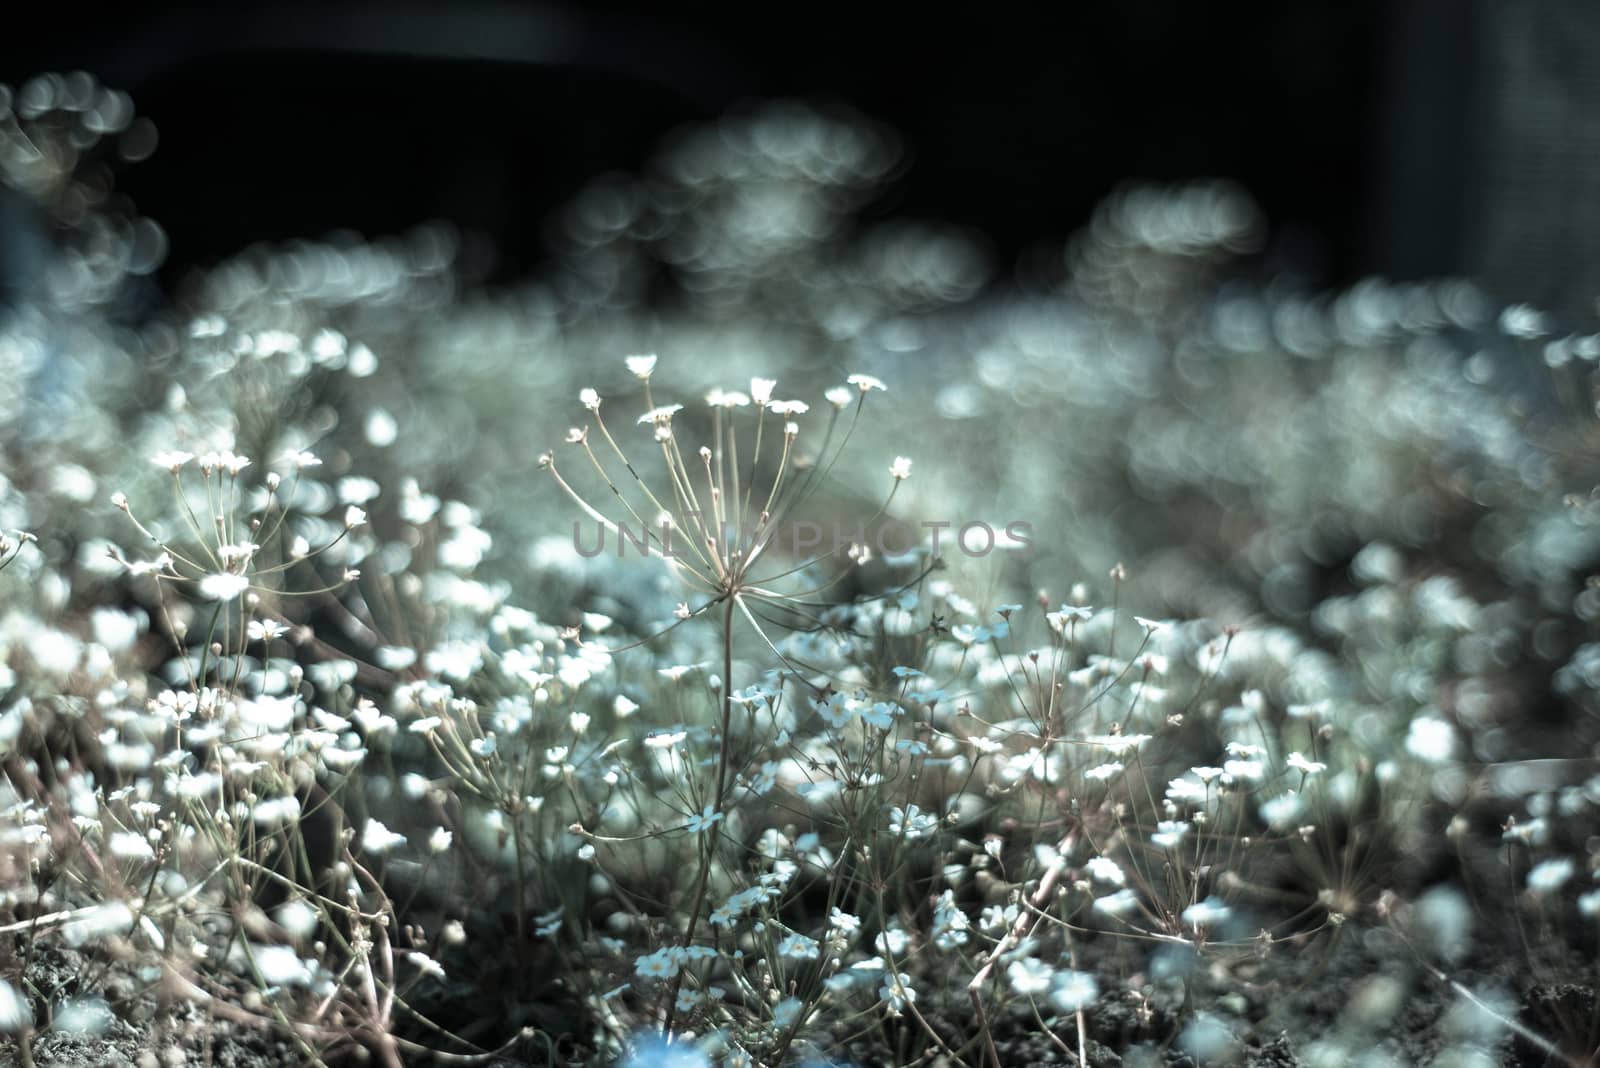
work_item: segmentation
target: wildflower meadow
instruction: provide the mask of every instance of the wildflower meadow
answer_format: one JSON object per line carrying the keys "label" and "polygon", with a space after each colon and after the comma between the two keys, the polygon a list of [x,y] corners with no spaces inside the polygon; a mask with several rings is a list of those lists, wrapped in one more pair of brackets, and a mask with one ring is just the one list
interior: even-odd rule
{"label": "wildflower meadow", "polygon": [[168,294],[153,281],[168,241],[115,184],[152,149],[136,100],[81,74],[0,88],[0,189],[35,236],[36,256],[0,321],[0,1061],[25,1066],[532,1065],[757,1066],[1593,1065],[1600,1056],[1600,432],[1600,327],[1493,300],[1465,280],[1301,292],[1258,271],[1267,224],[1246,191],[1221,181],[1118,189],[1040,278],[1009,278],[969,230],[867,210],[906,170],[895,133],[843,108],[764,104],[673,135],[640,171],[597,179],[555,212],[547,266],[515,285],[476,286],[460,268],[461,235],[441,223],[386,237],[250,247]]}

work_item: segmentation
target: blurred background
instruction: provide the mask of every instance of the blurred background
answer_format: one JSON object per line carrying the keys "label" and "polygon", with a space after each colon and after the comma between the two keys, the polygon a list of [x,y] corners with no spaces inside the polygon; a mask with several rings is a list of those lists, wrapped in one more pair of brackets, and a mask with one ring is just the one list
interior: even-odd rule
{"label": "blurred background", "polygon": [[[901,177],[870,213],[943,219],[981,233],[1003,275],[1054,270],[1060,244],[1121,181],[1221,177],[1234,180],[1259,202],[1271,235],[1261,267],[1311,288],[1341,287],[1372,273],[1399,279],[1468,274],[1500,296],[1583,314],[1600,281],[1592,264],[1600,164],[1600,17],[1576,0],[1514,5],[1486,0],[1317,1],[1208,5],[1152,0],[953,18],[824,2],[787,17],[764,7],[551,2],[358,5],[337,3],[220,5],[207,9],[37,4],[0,42],[0,82],[21,85],[35,72],[88,70],[104,85],[125,90],[160,131],[161,150],[117,180],[144,215],[160,221],[172,243],[160,276],[168,285],[253,243],[352,231],[370,239],[437,218],[462,228],[473,268],[488,281],[522,278],[538,268],[553,211],[600,174],[638,169],[672,130],[775,96],[848,105],[901,134],[905,156]],[[8,287],[25,271],[28,239],[14,207],[0,209]]]}

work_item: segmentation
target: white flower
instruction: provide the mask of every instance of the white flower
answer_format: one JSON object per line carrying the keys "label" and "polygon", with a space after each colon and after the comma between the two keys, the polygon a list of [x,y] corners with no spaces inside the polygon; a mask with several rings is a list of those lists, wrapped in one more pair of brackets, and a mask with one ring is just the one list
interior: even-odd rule
{"label": "white flower", "polygon": [[145,860],[154,859],[154,850],[144,835],[134,832],[115,832],[109,836],[108,846],[112,855],[121,859]]}
{"label": "white flower", "polygon": [[406,842],[405,836],[389,830],[381,821],[369,818],[363,828],[361,847],[363,852],[379,855],[386,853]]}
{"label": "white flower", "polygon": [[286,464],[300,470],[321,465],[322,461],[310,451],[290,451],[279,458],[279,463]]}
{"label": "white flower", "polygon": [[636,975],[646,978],[669,979],[675,977],[679,970],[679,961],[677,955],[672,952],[671,946],[637,958],[635,964]]}
{"label": "white flower", "polygon": [[1054,1006],[1063,1012],[1076,1012],[1089,1006],[1095,1001],[1099,993],[1096,979],[1092,974],[1073,970],[1066,970],[1056,974],[1050,999]]}
{"label": "white flower", "polygon": [[1556,891],[1570,880],[1575,872],[1575,865],[1572,859],[1567,857],[1558,857],[1540,862],[1529,871],[1526,878],[1528,889],[1532,892],[1541,895]]}
{"label": "white flower", "polygon": [[687,731],[678,731],[661,732],[648,735],[644,738],[644,743],[648,748],[657,749],[670,749],[686,739]]}
{"label": "white flower", "polygon": [[366,525],[368,519],[367,513],[359,506],[352,504],[346,510],[344,517],[344,526],[347,531]]}
{"label": "white flower", "polygon": [[1303,756],[1299,751],[1290,753],[1286,759],[1287,766],[1300,772],[1305,775],[1316,774],[1326,770],[1327,765],[1322,762],[1312,761]]}
{"label": "white flower", "polygon": [[18,1033],[32,1028],[34,1018],[31,1005],[25,997],[19,994],[13,986],[0,978],[0,1033]]}
{"label": "white flower", "polygon": [[654,354],[644,354],[627,356],[624,360],[629,371],[638,378],[642,380],[648,380],[657,363],[658,357]]}
{"label": "white flower", "polygon": [[453,833],[441,827],[436,827],[430,835],[428,843],[430,852],[437,854],[445,853],[451,846],[453,839]]}
{"label": "white flower", "polygon": [[713,805],[707,803],[699,814],[691,814],[685,828],[692,833],[699,833],[709,830],[719,821],[723,819],[723,814],[715,811]]}
{"label": "white flower", "polygon": [[759,407],[766,406],[772,397],[772,392],[776,384],[776,380],[756,377],[751,379],[750,388],[750,396],[753,403]]}
{"label": "white flower", "polygon": [[916,1001],[918,993],[911,987],[911,977],[904,973],[887,973],[879,991],[880,1000],[884,1001],[892,1014],[897,1014],[908,1005]]}
{"label": "white flower", "polygon": [[1226,919],[1231,913],[1231,909],[1218,898],[1210,897],[1189,907],[1182,912],[1181,917],[1184,922],[1197,930],[1202,927],[1210,927]]}
{"label": "white flower", "polygon": [[670,404],[659,406],[650,410],[639,416],[637,420],[637,424],[653,424],[659,427],[667,426],[670,422],[673,415],[682,409],[682,404]]}
{"label": "white flower", "polygon": [[247,457],[227,451],[207,453],[200,460],[203,471],[219,468],[225,471],[231,476],[236,477],[246,467],[250,465],[252,461]]}
{"label": "white flower", "polygon": [[887,389],[884,383],[875,376],[860,373],[847,376],[847,384],[856,386],[862,394],[875,390],[883,391]]}
{"label": "white flower", "polygon": [[824,396],[826,400],[836,408],[841,409],[847,406],[850,402],[852,395],[847,387],[842,386],[831,388],[825,392]]}
{"label": "white flower", "polygon": [[289,629],[286,625],[274,620],[255,619],[250,621],[247,627],[247,637],[253,641],[270,641],[279,638],[288,633]]}
{"label": "white flower", "polygon": [[243,576],[223,572],[210,574],[200,580],[199,589],[202,596],[209,600],[222,601],[232,600],[245,592],[250,584],[248,579]]}
{"label": "white flower", "polygon": [[1292,826],[1302,811],[1302,801],[1297,793],[1290,791],[1262,803],[1259,810],[1262,820],[1275,829],[1281,830]]}
{"label": "white flower", "polygon": [[938,819],[931,814],[923,813],[916,804],[910,804],[903,808],[896,806],[892,807],[888,829],[891,834],[913,840],[928,836],[938,825]]}
{"label": "white flower", "polygon": [[809,404],[799,400],[781,400],[777,401],[771,401],[768,405],[769,410],[780,416],[799,415],[804,414],[809,411]]}
{"label": "white flower", "polygon": [[1426,716],[1420,716],[1411,722],[1406,744],[1407,751],[1425,762],[1434,764],[1443,763],[1450,759],[1455,747],[1454,733],[1450,724],[1442,719]]}
{"label": "white flower", "polygon": [[1208,794],[1206,786],[1202,783],[1198,783],[1185,778],[1178,778],[1170,781],[1165,795],[1167,799],[1175,804],[1202,804],[1206,801]]}
{"label": "white flower", "polygon": [[750,398],[747,394],[737,391],[726,391],[716,387],[705,396],[706,403],[710,406],[728,409],[746,406],[750,403]]}
{"label": "white flower", "polygon": [[587,409],[593,411],[597,411],[601,404],[601,399],[598,393],[592,388],[585,388],[580,391],[579,395],[580,403]]}
{"label": "white flower", "polygon": [[151,458],[151,462],[160,467],[168,469],[171,473],[176,474],[185,464],[194,459],[194,454],[179,450],[167,450],[158,453]]}
{"label": "white flower", "polygon": [[1600,917],[1600,888],[1579,896],[1577,904],[1581,914],[1591,918]]}
{"label": "white flower", "polygon": [[889,471],[896,481],[904,480],[910,477],[912,463],[912,459],[902,456],[897,456],[890,466]]}
{"label": "white flower", "polygon": [[779,956],[797,960],[818,959],[820,955],[820,947],[816,940],[796,933],[791,933],[779,943],[776,950]]}
{"label": "white flower", "polygon": [[1224,775],[1236,782],[1246,783],[1259,781],[1265,776],[1265,768],[1262,761],[1253,759],[1235,759],[1224,762]]}
{"label": "white flower", "polygon": [[1152,842],[1159,847],[1167,849],[1175,848],[1187,834],[1191,828],[1190,823],[1183,821],[1160,821],[1157,826],[1157,832],[1151,835]]}
{"label": "white flower", "polygon": [[1104,856],[1095,856],[1088,861],[1086,867],[1091,878],[1098,882],[1108,883],[1118,886],[1124,885],[1126,878],[1125,874],[1116,862]]}
{"label": "white flower", "polygon": [[1113,735],[1093,736],[1085,739],[1086,743],[1104,748],[1113,754],[1119,754],[1140,748],[1144,743],[1150,740],[1151,735],[1141,734],[1134,735]]}
{"label": "white flower", "polygon": [[1011,962],[1007,968],[1007,978],[1014,993],[1029,997],[1042,994],[1050,989],[1054,976],[1053,969],[1036,957],[1029,956],[1021,960]]}

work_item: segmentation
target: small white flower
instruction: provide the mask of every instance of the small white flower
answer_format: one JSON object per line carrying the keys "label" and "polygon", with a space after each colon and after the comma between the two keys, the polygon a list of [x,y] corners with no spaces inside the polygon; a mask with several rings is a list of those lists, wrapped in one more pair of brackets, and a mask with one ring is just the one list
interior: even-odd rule
{"label": "small white flower", "polygon": [[601,399],[597,391],[592,388],[585,388],[580,391],[579,395],[580,403],[587,409],[597,412],[601,404]]}
{"label": "small white flower", "polygon": [[322,461],[315,455],[308,451],[291,451],[280,457],[278,462],[300,470],[321,465]]}
{"label": "small white flower", "polygon": [[820,947],[816,940],[796,933],[791,933],[779,943],[776,950],[779,956],[797,960],[818,959],[820,955]]}
{"label": "small white flower", "polygon": [[377,820],[368,818],[363,830],[361,844],[363,852],[379,855],[389,852],[406,842],[404,835],[389,830],[384,824]]}
{"label": "small white flower", "polygon": [[1020,996],[1032,997],[1043,994],[1049,990],[1055,975],[1054,970],[1047,964],[1036,957],[1029,957],[1011,962],[1007,968],[1007,977],[1013,992]]}
{"label": "small white flower", "polygon": [[779,400],[768,403],[768,409],[779,416],[802,415],[809,411],[809,404],[799,400]]}
{"label": "small white flower", "polygon": [[147,860],[154,858],[154,850],[144,835],[134,832],[115,832],[109,836],[108,846],[112,855],[120,859]]}
{"label": "small white flower", "polygon": [[1454,731],[1449,723],[1441,719],[1428,716],[1420,716],[1411,722],[1406,744],[1407,751],[1427,763],[1437,764],[1449,761],[1455,749]]}
{"label": "small white flower", "polygon": [[1528,889],[1535,894],[1542,895],[1554,892],[1567,883],[1575,873],[1576,868],[1572,859],[1567,857],[1557,857],[1540,862],[1528,872],[1526,879]]}
{"label": "small white flower", "polygon": [[1062,1012],[1076,1012],[1090,1006],[1097,998],[1099,993],[1097,981],[1092,974],[1074,970],[1066,970],[1056,974],[1050,998],[1051,1002]]}
{"label": "small white flower", "polygon": [[288,633],[289,627],[275,620],[265,619],[250,620],[247,626],[247,637],[253,641],[270,641],[279,638]]}
{"label": "small white flower", "polygon": [[691,815],[686,825],[686,829],[692,833],[699,833],[709,830],[719,821],[723,819],[723,814],[715,811],[711,804],[706,804],[700,813]]}
{"label": "small white flower", "polygon": [[157,466],[168,469],[171,473],[176,474],[185,464],[194,459],[194,454],[179,450],[168,450],[156,453],[150,460]]}
{"label": "small white flower", "polygon": [[344,517],[344,526],[346,530],[352,530],[365,525],[368,520],[367,512],[360,507],[352,504],[346,510]]}
{"label": "small white flower", "polygon": [[852,395],[848,387],[840,386],[831,388],[825,392],[824,396],[827,401],[837,409],[842,409],[850,403]]}
{"label": "small white flower", "polygon": [[641,425],[650,424],[660,427],[669,425],[673,415],[682,410],[683,406],[679,404],[668,404],[659,406],[648,411],[638,417],[637,423]]}
{"label": "small white flower", "polygon": [[746,394],[738,391],[726,391],[716,387],[708,393],[705,398],[707,404],[712,407],[718,407],[727,409],[748,406],[751,398]]}
{"label": "small white flower", "polygon": [[889,471],[893,478],[898,482],[910,477],[912,461],[909,457],[897,456],[890,466]]}
{"label": "small white flower", "polygon": [[1210,927],[1226,919],[1231,913],[1231,909],[1219,899],[1212,896],[1189,907],[1182,912],[1181,917],[1186,924],[1197,930],[1203,927]]}
{"label": "small white flower", "polygon": [[879,998],[886,1003],[891,1014],[898,1014],[904,1008],[917,1000],[917,993],[911,985],[911,977],[904,973],[887,973],[879,991]]}
{"label": "small white flower", "polygon": [[224,572],[209,574],[199,582],[199,593],[207,599],[217,601],[228,601],[240,596],[249,588],[249,580],[244,576]]}
{"label": "small white flower", "polygon": [[32,1008],[28,1000],[17,992],[13,985],[0,978],[0,1033],[18,1033],[32,1028],[34,1019]]}
{"label": "small white flower", "polygon": [[1087,861],[1086,869],[1092,880],[1119,886],[1125,885],[1126,875],[1116,862],[1105,856],[1096,856]]}
{"label": "small white flower", "polygon": [[860,373],[847,376],[847,384],[856,386],[862,394],[875,390],[882,391],[886,390],[885,384],[875,376]]}
{"label": "small white flower", "polygon": [[1326,771],[1327,764],[1321,762],[1309,760],[1297,751],[1290,753],[1286,759],[1286,765],[1290,768],[1300,771],[1303,775],[1311,775]]}
{"label": "small white flower", "polygon": [[1152,737],[1143,733],[1133,735],[1110,735],[1094,736],[1084,739],[1088,744],[1104,748],[1114,755],[1119,755],[1126,752],[1136,750]]}
{"label": "small white flower", "polygon": [[645,737],[644,744],[649,748],[660,750],[671,749],[686,739],[687,731],[674,731],[654,733]]}
{"label": "small white flower", "polygon": [[1208,793],[1206,786],[1202,783],[1195,782],[1186,778],[1178,778],[1170,781],[1165,795],[1167,799],[1175,804],[1204,804],[1207,799]]}
{"label": "small white flower", "polygon": [[657,363],[658,358],[655,354],[627,355],[625,362],[629,372],[642,380],[648,380]]}
{"label": "small white flower", "polygon": [[771,401],[772,392],[776,385],[776,380],[756,377],[751,379],[750,388],[750,396],[753,403],[759,407],[764,407]]}
{"label": "small white flower", "polygon": [[442,854],[450,848],[453,840],[453,833],[441,827],[436,827],[430,834],[428,844],[430,852],[434,854]]}

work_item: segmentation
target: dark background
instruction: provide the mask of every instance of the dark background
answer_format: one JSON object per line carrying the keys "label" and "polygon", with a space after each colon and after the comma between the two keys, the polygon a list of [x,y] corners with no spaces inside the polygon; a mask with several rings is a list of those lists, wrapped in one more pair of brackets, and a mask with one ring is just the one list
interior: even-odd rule
{"label": "dark background", "polygon": [[[615,2],[371,7],[333,2],[169,11],[32,7],[33,25],[13,24],[0,47],[0,80],[16,84],[37,71],[84,69],[129,93],[162,132],[156,156],[126,171],[120,186],[171,235],[166,282],[259,240],[314,237],[345,228],[373,237],[442,217],[494,242],[493,279],[512,279],[538,266],[548,214],[597,173],[639,167],[665,132],[754,100],[779,96],[847,104],[901,131],[913,164],[878,211],[946,219],[982,230],[1005,265],[1058,245],[1119,182],[1219,176],[1237,180],[1260,201],[1273,231],[1263,266],[1314,287],[1343,285],[1372,272],[1405,279],[1455,273],[1487,274],[1484,201],[1499,196],[1494,161],[1527,156],[1504,145],[1523,123],[1504,114],[1503,6],[1483,0],[1298,0],[1294,3],[1198,4],[1184,0],[1059,5],[1048,17],[1023,6],[888,9],[866,4],[665,8]],[[1533,16],[1531,69],[1541,70],[1540,41],[1562,47],[1587,71],[1573,28],[1597,21],[1576,1],[1554,0]],[[1572,272],[1558,273],[1549,255],[1507,274],[1508,295],[1558,299]],[[1561,146],[1573,135],[1557,128],[1546,139]]]}

